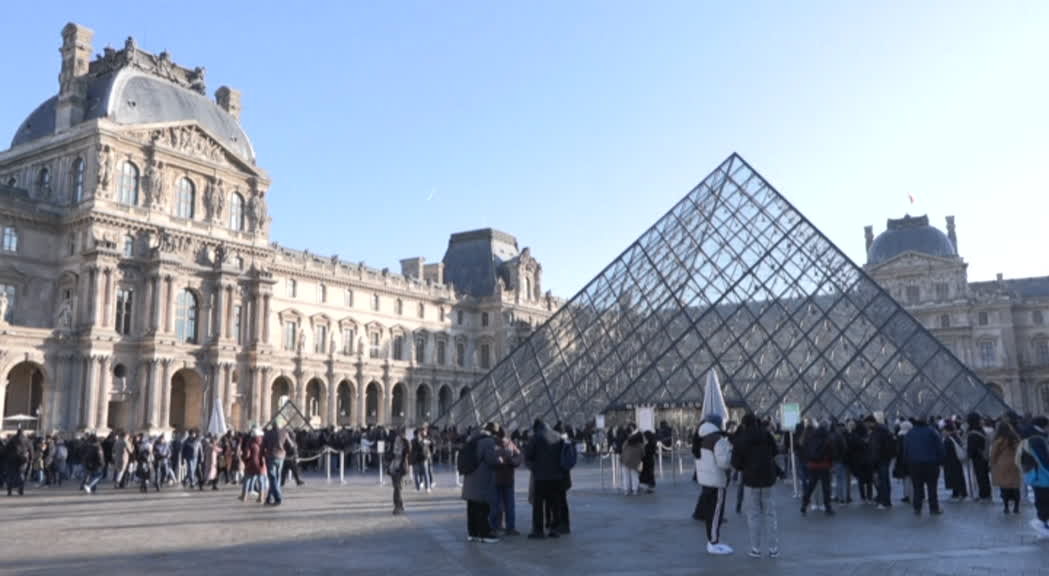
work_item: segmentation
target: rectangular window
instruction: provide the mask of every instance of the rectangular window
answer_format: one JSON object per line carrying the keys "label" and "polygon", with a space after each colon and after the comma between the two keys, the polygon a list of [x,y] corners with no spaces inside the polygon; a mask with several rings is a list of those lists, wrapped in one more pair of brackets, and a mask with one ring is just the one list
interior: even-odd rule
{"label": "rectangular window", "polygon": [[17,252],[18,244],[18,237],[16,229],[12,227],[4,227],[2,234],[2,250],[5,252]]}
{"label": "rectangular window", "polygon": [[457,313],[457,324],[461,326],[463,324],[464,318],[464,314],[462,310],[458,310]]}
{"label": "rectangular window", "polygon": [[326,303],[327,297],[327,289],[325,284],[319,284],[317,293],[318,301],[321,303]]}
{"label": "rectangular window", "polygon": [[1039,310],[1032,311],[1032,322],[1036,325],[1044,325],[1044,316],[1043,311]]}
{"label": "rectangular window", "polygon": [[446,318],[446,315],[445,310],[442,305],[439,309],[439,320],[440,322],[444,322]]}
{"label": "rectangular window", "polygon": [[370,334],[370,344],[369,357],[375,359],[380,358],[380,349],[381,337],[378,332],[374,332]]}
{"label": "rectangular window", "polygon": [[127,335],[131,334],[132,318],[132,311],[133,291],[129,289],[118,289],[116,297],[116,319],[115,328],[118,333],[122,335]]}
{"label": "rectangular window", "polygon": [[344,292],[344,307],[353,307],[353,291],[348,289]]}
{"label": "rectangular window", "polygon": [[372,308],[375,312],[380,310],[380,297],[378,294],[374,294],[372,300]]}
{"label": "rectangular window", "polygon": [[403,337],[399,335],[394,337],[393,342],[393,349],[392,353],[393,359],[399,361],[403,360],[403,346],[404,342]]}
{"label": "rectangular window", "polygon": [[436,353],[438,365],[446,365],[446,341],[437,341],[436,345],[437,345]]}
{"label": "rectangular window", "polygon": [[5,284],[0,284],[0,292],[7,294],[7,308],[6,313],[4,316],[4,320],[8,322],[12,322],[16,299],[16,286]]}
{"label": "rectangular window", "polygon": [[415,348],[414,353],[415,357],[415,361],[417,364],[421,364],[424,362],[425,354],[425,338],[420,337],[415,339]]}
{"label": "rectangular window", "polygon": [[419,303],[418,306],[418,316],[421,320],[425,318],[425,306],[423,303]]}
{"label": "rectangular window", "polygon": [[395,305],[395,311],[397,315],[403,315],[403,301],[399,299],[397,299]]}
{"label": "rectangular window", "polygon": [[295,298],[297,294],[297,283],[294,279],[288,278],[286,285],[286,293],[287,297],[291,298]]}
{"label": "rectangular window", "polygon": [[294,351],[296,348],[297,328],[297,323],[293,321],[289,321],[285,323],[284,338],[284,349],[287,351]]}
{"label": "rectangular window", "polygon": [[482,312],[481,317],[481,323],[482,327],[488,327],[489,325],[489,314],[486,312]]}
{"label": "rectangular window", "polygon": [[920,288],[917,286],[907,286],[905,294],[907,303],[912,305],[920,303]]}
{"label": "rectangular window", "polygon": [[342,332],[343,355],[352,355],[354,348],[354,332],[351,328],[345,328]]}
{"label": "rectangular window", "polygon": [[327,342],[327,325],[317,325],[315,328],[315,334],[314,351],[318,354],[322,354],[327,352],[326,344]]}
{"label": "rectangular window", "polygon": [[235,305],[232,314],[232,325],[233,337],[237,345],[241,345],[243,341],[241,332],[242,320],[242,309],[241,305]]}
{"label": "rectangular window", "polygon": [[461,367],[459,368],[465,367],[465,345],[461,342],[457,342],[455,346],[455,360],[456,366]]}
{"label": "rectangular window", "polygon": [[984,367],[992,367],[997,365],[997,354],[995,341],[989,340],[984,340],[979,343],[980,357],[981,365]]}
{"label": "rectangular window", "polygon": [[945,283],[937,283],[935,286],[936,297],[938,301],[944,301],[948,300],[948,285]]}
{"label": "rectangular window", "polygon": [[950,319],[950,315],[946,314],[942,314],[939,318],[939,328],[944,329],[950,328],[951,324]]}
{"label": "rectangular window", "polygon": [[1036,341],[1035,345],[1036,353],[1036,358],[1039,366],[1045,366],[1049,365],[1049,339],[1042,338]]}
{"label": "rectangular window", "polygon": [[486,370],[490,368],[491,363],[490,354],[490,345],[486,343],[480,345],[480,362],[481,368]]}
{"label": "rectangular window", "polygon": [[986,311],[982,311],[978,313],[978,324],[981,326],[987,326],[989,323],[989,316]]}

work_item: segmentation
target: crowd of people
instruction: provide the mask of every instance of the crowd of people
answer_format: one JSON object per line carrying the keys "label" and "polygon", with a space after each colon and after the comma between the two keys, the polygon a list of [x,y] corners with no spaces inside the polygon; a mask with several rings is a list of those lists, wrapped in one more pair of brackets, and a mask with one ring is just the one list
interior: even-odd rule
{"label": "crowd of people", "polygon": [[[490,544],[516,534],[515,473],[522,465],[529,470],[528,502],[533,506],[529,539],[554,538],[571,532],[568,498],[579,450],[592,453],[605,448],[618,456],[623,492],[628,496],[654,493],[658,451],[671,449],[676,433],[664,421],[655,431],[641,431],[634,423],[610,428],[602,438],[593,424],[580,430],[536,420],[531,429],[507,431],[494,422],[461,433],[455,428],[420,427],[409,432],[403,428],[291,430],[276,425],[216,435],[190,430],[172,435],[128,434],[119,429],[103,437],[88,433],[68,438],[59,433],[36,438],[21,431],[0,443],[0,479],[9,496],[24,493],[28,481],[41,486],[60,486],[73,477],[85,493],[94,494],[103,480],[110,480],[115,491],[136,485],[141,492],[179,485],[188,490],[219,490],[220,485],[239,485],[241,499],[280,507],[289,476],[302,486],[302,465],[316,466],[333,451],[360,455],[362,466],[381,467],[393,482],[393,514],[404,514],[403,485],[410,481],[420,493],[433,490],[435,461],[454,462],[467,506],[467,540]],[[700,495],[692,516],[705,524],[708,554],[732,554],[734,550],[720,540],[730,484],[737,482],[736,511],[746,516],[752,557],[776,557],[780,554],[774,485],[793,475],[802,516],[816,510],[833,517],[836,508],[859,502],[885,511],[893,508],[893,481],[904,486],[899,502],[911,506],[914,513],[943,514],[939,496],[941,484],[953,501],[991,501],[996,486],[1004,514],[1018,514],[1030,488],[1037,517],[1030,523],[1040,536],[1049,537],[1049,419],[1010,415],[996,421],[973,413],[964,418],[901,418],[889,424],[879,412],[858,420],[805,419],[793,430],[781,430],[777,422],[746,413],[739,425],[708,415],[690,435]]]}

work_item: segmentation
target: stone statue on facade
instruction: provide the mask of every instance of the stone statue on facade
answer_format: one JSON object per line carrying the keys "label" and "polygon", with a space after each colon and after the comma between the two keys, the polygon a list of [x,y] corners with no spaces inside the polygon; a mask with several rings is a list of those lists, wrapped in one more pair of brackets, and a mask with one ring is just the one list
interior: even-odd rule
{"label": "stone statue on facade", "polygon": [[72,303],[70,299],[66,299],[60,307],[56,317],[56,326],[59,331],[64,332],[68,332],[72,327]]}
{"label": "stone statue on facade", "polygon": [[162,197],[164,193],[163,170],[164,166],[162,162],[157,161],[154,156],[148,160],[146,167],[144,177],[145,206],[150,209],[160,209],[163,205]]}
{"label": "stone statue on facade", "polygon": [[215,221],[221,222],[223,216],[226,198],[226,194],[224,181],[220,178],[217,182],[214,199],[214,210],[215,212],[214,217]]}
{"label": "stone statue on facade", "polygon": [[0,291],[0,325],[7,325],[7,316],[9,304],[7,293],[6,291]]}
{"label": "stone statue on facade", "polygon": [[206,70],[204,67],[197,66],[188,74],[189,88],[201,94],[206,94],[205,78]]}
{"label": "stone statue on facade", "polygon": [[110,185],[112,172],[113,160],[113,152],[109,145],[104,145],[98,149],[97,158],[98,169],[97,180],[96,195],[103,197],[108,197],[107,191]]}
{"label": "stone statue on facade", "polygon": [[300,328],[298,333],[297,344],[297,351],[299,355],[303,354],[305,346],[305,334],[304,329]]}
{"label": "stone statue on facade", "polygon": [[332,334],[329,341],[329,349],[328,351],[329,355],[334,355],[336,352],[336,340],[334,334]]}

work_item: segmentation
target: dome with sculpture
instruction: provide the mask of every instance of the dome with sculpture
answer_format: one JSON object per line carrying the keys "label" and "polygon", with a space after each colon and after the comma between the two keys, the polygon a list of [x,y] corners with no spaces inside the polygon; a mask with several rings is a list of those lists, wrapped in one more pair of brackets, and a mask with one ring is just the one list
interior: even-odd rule
{"label": "dome with sculpture", "polygon": [[[22,122],[11,141],[12,148],[48,137],[60,131],[56,123],[57,109],[63,100],[72,102],[75,117],[69,120],[71,125],[104,117],[120,125],[152,125],[192,121],[198,123],[224,146],[250,164],[255,164],[255,153],[250,141],[239,124],[240,94],[227,87],[218,88],[213,101],[206,96],[204,67],[188,69],[174,63],[166,50],[155,55],[137,47],[135,40],[129,37],[121,51],[108,47],[87,65],[86,73],[70,78],[59,78],[64,90],[43,102]],[[75,34],[67,34],[74,42],[78,41]]]}
{"label": "dome with sculpture", "polygon": [[[886,230],[868,242],[868,265],[877,265],[888,261],[904,253],[913,252],[945,258],[956,258],[958,255],[955,244],[948,235],[930,224],[927,215],[913,217],[906,214],[902,219],[888,219]],[[949,227],[953,220],[948,218]]]}

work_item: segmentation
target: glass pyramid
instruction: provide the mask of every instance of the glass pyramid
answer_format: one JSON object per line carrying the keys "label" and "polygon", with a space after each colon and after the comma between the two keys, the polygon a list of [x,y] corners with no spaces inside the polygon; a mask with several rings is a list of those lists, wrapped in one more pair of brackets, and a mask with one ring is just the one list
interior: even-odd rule
{"label": "glass pyramid", "polygon": [[277,424],[282,428],[288,428],[294,430],[304,429],[307,430],[313,430],[309,421],[291,400],[287,400],[279,409],[269,422],[267,427]]}
{"label": "glass pyramid", "polygon": [[883,410],[888,416],[963,415],[971,411],[997,416],[1008,409],[995,394],[738,155],[729,157],[526,340],[469,388],[469,393],[441,419],[461,426],[496,421],[509,429],[528,427],[534,417],[580,426],[597,414],[635,404],[682,405],[701,402],[706,372],[717,370],[727,403],[773,417],[784,402],[799,403],[805,416],[849,418]]}

